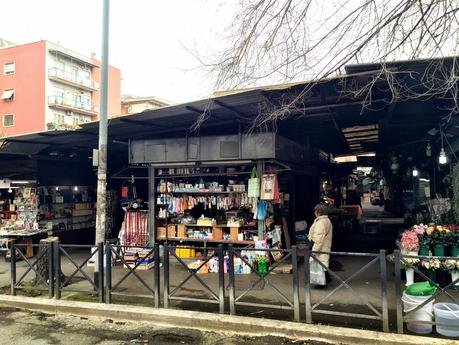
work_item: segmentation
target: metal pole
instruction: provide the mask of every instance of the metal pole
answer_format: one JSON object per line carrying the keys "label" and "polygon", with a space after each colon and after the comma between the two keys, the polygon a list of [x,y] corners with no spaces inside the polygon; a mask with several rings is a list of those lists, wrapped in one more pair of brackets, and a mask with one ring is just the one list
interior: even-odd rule
{"label": "metal pole", "polygon": [[55,275],[56,273],[55,280],[55,298],[60,300],[61,296],[61,260],[60,247],[59,249],[60,244],[59,241],[55,241],[56,242],[53,242],[54,246],[54,250],[55,270]]}
{"label": "metal pole", "polygon": [[104,302],[104,250],[104,243],[99,243],[98,246],[98,273],[99,271],[98,279],[99,277],[98,284],[98,288],[99,302],[102,303]]}
{"label": "metal pole", "polygon": [[401,298],[402,298],[401,275],[401,271],[400,273],[401,268],[400,263],[401,256],[399,250],[394,250],[395,270],[395,281],[396,299],[396,303],[397,325],[397,332],[401,334],[403,333],[404,323],[403,311]]}
{"label": "metal pole", "polygon": [[381,288],[382,310],[383,332],[389,332],[389,325],[388,306],[388,302],[387,281],[387,277],[386,254],[386,250],[380,250],[380,258],[379,256],[380,264],[380,270]]}
{"label": "metal pole", "polygon": [[164,283],[164,298],[163,302],[164,308],[169,308],[169,296],[170,292],[169,271],[169,246],[166,242],[166,244],[164,244],[164,248],[163,255],[164,253],[163,261],[164,271],[163,269],[164,279],[163,277]]}
{"label": "metal pole", "polygon": [[47,245],[48,266],[48,288],[49,298],[53,298],[54,296],[54,276],[53,249],[53,242],[48,242]]}
{"label": "metal pole", "polygon": [[305,286],[305,306],[306,322],[308,323],[312,323],[312,317],[311,296],[310,271],[310,259],[311,253],[310,249],[307,247],[305,248],[304,261],[304,276],[305,282],[304,280]]}
{"label": "metal pole", "polygon": [[219,265],[218,269],[219,293],[219,313],[224,313],[225,311],[225,294],[224,267],[224,263],[223,265],[224,258],[223,245],[219,243],[218,250],[218,265]]}
{"label": "metal pole", "polygon": [[230,313],[231,315],[235,315],[236,311],[235,304],[235,285],[234,264],[234,259],[233,246],[230,244],[228,247],[228,251],[229,261],[228,265],[229,283],[229,293]]}
{"label": "metal pole", "polygon": [[15,296],[16,294],[16,288],[15,290],[16,284],[16,247],[14,243],[11,244],[10,256],[11,270],[10,268],[11,276],[11,295]]}
{"label": "metal pole", "polygon": [[112,246],[111,244],[107,242],[105,247],[106,263],[106,268],[105,266],[106,274],[106,297],[105,301],[109,304],[112,303],[112,296],[111,292],[112,286]]}
{"label": "metal pole", "polygon": [[[105,242],[106,220],[106,186],[107,164],[107,115],[108,93],[108,81],[109,29],[109,0],[103,0],[102,50],[101,73],[100,115],[99,116],[99,132],[98,155],[97,193],[96,216],[96,228],[95,245]],[[96,256],[94,270],[94,281],[98,281],[98,256]]]}
{"label": "metal pole", "polygon": [[160,247],[159,243],[155,243],[154,247],[155,249],[154,256],[155,254],[155,260],[154,265],[155,263],[154,270],[154,288],[155,294],[154,299],[155,307],[159,309],[160,303]]}
{"label": "metal pole", "polygon": [[295,245],[291,247],[292,253],[292,265],[293,285],[293,289],[294,311],[294,320],[297,322],[301,321],[300,320],[300,311],[299,290],[299,284],[298,263],[297,248]]}

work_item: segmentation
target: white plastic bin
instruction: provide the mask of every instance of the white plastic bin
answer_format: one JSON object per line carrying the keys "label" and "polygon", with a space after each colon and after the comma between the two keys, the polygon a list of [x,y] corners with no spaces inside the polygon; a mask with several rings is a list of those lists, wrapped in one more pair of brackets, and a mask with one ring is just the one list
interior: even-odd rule
{"label": "white plastic bin", "polygon": [[421,308],[413,312],[411,312],[413,310],[419,305],[431,297],[432,296],[415,296],[409,295],[404,292],[402,299],[405,313],[410,312],[407,316],[407,329],[414,333],[421,334],[428,334],[432,332],[432,324],[421,324],[410,322],[411,321],[428,321],[432,322],[433,316],[433,300],[429,302]]}
{"label": "white plastic bin", "polygon": [[452,326],[436,326],[436,329],[439,334],[449,337],[459,337],[459,305],[452,303],[435,303],[434,306],[435,322],[443,324],[450,325]]}

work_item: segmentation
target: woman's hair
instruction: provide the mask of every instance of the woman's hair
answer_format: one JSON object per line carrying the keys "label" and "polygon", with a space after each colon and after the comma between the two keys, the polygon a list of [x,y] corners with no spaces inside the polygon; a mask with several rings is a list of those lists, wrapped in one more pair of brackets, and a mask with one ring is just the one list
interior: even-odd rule
{"label": "woman's hair", "polygon": [[316,212],[319,216],[327,214],[327,210],[326,206],[325,206],[321,204],[317,204],[314,208],[314,212]]}

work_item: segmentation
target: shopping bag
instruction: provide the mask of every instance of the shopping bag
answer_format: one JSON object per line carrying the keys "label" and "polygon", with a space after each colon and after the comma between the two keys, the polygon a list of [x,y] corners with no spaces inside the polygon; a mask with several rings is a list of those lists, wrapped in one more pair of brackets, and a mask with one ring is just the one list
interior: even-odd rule
{"label": "shopping bag", "polygon": [[313,259],[314,258],[310,258],[310,283],[316,285],[326,285],[326,279],[325,272],[323,268],[319,263],[318,261]]}
{"label": "shopping bag", "polygon": [[252,171],[251,175],[248,181],[248,197],[258,198],[260,193],[260,181],[257,175],[257,172],[255,166],[252,170]]}
{"label": "shopping bag", "polygon": [[266,174],[262,176],[261,186],[261,190],[260,199],[265,200],[270,200],[278,202],[280,199],[280,197],[278,185],[277,175],[273,174]]}

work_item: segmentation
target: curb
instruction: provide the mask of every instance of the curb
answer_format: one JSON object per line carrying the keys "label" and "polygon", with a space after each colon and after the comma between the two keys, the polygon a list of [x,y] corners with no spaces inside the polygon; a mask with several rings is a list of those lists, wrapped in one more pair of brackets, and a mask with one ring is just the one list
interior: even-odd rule
{"label": "curb", "polygon": [[133,320],[151,322],[161,326],[169,327],[173,325],[178,327],[212,331],[228,332],[253,336],[269,335],[308,340],[312,340],[343,344],[370,344],[393,345],[399,344],[410,345],[416,345],[428,343],[434,345],[449,345],[458,344],[457,341],[444,339],[387,333],[322,325],[317,325],[248,317],[171,309],[158,309],[147,307],[111,304],[100,304],[96,303],[17,296],[0,295],[0,307],[10,307],[53,314],[71,314],[85,317],[89,316],[107,318],[118,320]]}

